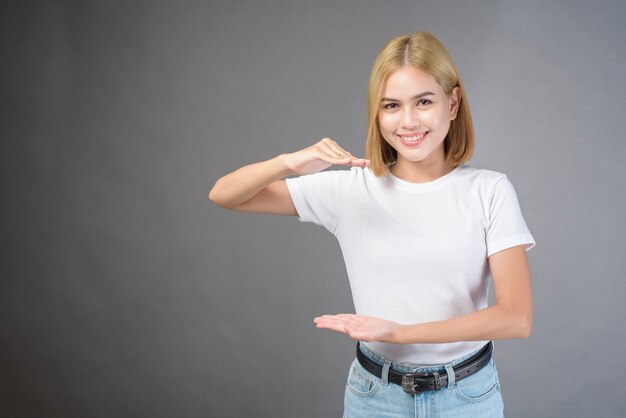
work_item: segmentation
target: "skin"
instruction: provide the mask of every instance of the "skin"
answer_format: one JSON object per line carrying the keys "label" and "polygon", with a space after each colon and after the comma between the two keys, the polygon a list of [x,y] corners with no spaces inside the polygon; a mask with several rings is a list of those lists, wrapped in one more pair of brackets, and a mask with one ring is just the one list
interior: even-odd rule
{"label": "skin", "polygon": [[[432,181],[452,171],[454,167],[445,162],[444,141],[449,129],[451,121],[455,119],[458,111],[460,89],[456,86],[448,97],[444,91],[433,76],[415,67],[401,67],[391,74],[385,84],[379,110],[378,119],[381,133],[386,142],[398,152],[397,161],[391,168],[392,174],[406,181],[419,183]],[[410,147],[402,143],[398,134],[429,132],[422,144]],[[425,92],[434,93],[415,98]]]}
{"label": "skin", "polygon": [[[327,329],[342,333],[355,340],[402,344],[415,343],[442,343],[460,341],[474,341],[519,338],[527,338],[530,334],[533,315],[532,294],[528,261],[525,246],[516,246],[491,255],[488,260],[495,288],[496,304],[452,319],[418,324],[400,324],[380,318],[352,314],[322,315],[314,319],[317,328]],[[398,153],[397,162],[390,168],[393,175],[407,181],[419,183],[432,181],[452,171],[454,167],[445,162],[444,141],[452,120],[456,118],[460,98],[458,86],[448,96],[433,77],[420,69],[412,67],[401,67],[390,75],[383,89],[383,98],[394,99],[381,102],[378,118],[382,136]],[[398,134],[427,132],[424,143],[409,148],[401,142]],[[416,98],[414,97],[425,92],[434,93]]]}

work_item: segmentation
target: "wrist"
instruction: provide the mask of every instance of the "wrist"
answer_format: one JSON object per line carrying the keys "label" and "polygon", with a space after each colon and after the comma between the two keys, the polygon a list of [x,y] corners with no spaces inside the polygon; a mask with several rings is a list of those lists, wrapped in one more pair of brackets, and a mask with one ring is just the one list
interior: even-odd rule
{"label": "wrist", "polygon": [[281,178],[292,175],[295,175],[296,173],[290,169],[287,160],[289,158],[289,154],[285,153],[277,156],[272,159],[273,162],[278,166],[279,172],[282,177]]}
{"label": "wrist", "polygon": [[396,324],[393,328],[391,336],[391,340],[390,342],[397,344],[405,344],[406,342],[406,336],[408,325]]}
{"label": "wrist", "polygon": [[404,344],[406,325],[402,325],[395,322],[389,331],[389,333],[383,342],[394,344]]}

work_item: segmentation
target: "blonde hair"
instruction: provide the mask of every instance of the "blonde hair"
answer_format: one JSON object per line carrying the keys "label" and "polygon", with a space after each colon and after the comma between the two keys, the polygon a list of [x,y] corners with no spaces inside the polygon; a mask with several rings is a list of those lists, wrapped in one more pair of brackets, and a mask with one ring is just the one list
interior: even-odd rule
{"label": "blonde hair", "polygon": [[444,141],[444,149],[446,162],[456,167],[470,159],[473,153],[474,145],[474,135],[471,114],[464,87],[461,79],[449,53],[440,41],[428,32],[417,32],[412,34],[395,37],[388,42],[378,55],[373,66],[369,80],[368,99],[368,126],[366,148],[366,158],[371,161],[370,168],[376,176],[386,174],[389,165],[396,161],[397,151],[387,143],[381,134],[378,119],[378,114],[383,92],[383,87],[390,74],[397,69],[404,66],[412,66],[420,69],[433,76],[444,91],[446,95],[450,95],[455,87],[459,87],[459,96],[460,102],[456,117],[451,121],[449,131]]}

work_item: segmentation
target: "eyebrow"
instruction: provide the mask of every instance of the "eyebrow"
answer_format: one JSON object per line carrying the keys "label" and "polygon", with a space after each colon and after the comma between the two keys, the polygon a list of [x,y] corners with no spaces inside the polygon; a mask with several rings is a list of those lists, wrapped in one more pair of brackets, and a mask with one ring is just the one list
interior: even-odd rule
{"label": "eyebrow", "polygon": [[[434,95],[434,93],[427,91],[414,96],[410,99],[416,99],[429,95]],[[391,98],[383,97],[381,100],[381,102],[388,101],[393,101],[398,102],[401,100]]]}

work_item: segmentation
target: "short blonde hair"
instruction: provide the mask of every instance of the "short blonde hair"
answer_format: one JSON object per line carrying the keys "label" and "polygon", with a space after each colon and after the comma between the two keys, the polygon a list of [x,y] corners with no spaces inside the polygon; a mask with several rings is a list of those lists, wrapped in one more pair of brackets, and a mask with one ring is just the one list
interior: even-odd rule
{"label": "short blonde hair", "polygon": [[412,34],[395,37],[386,44],[377,57],[373,66],[369,80],[368,101],[368,127],[366,147],[366,158],[371,161],[370,168],[375,175],[379,176],[387,173],[389,165],[396,161],[397,151],[387,143],[381,134],[378,119],[378,114],[382,97],[384,84],[392,72],[403,66],[412,66],[420,69],[433,76],[449,97],[455,87],[459,87],[460,98],[459,108],[455,119],[451,121],[449,131],[444,141],[445,160],[455,167],[469,160],[473,154],[474,144],[473,123],[464,87],[461,79],[449,53],[440,41],[431,34],[426,32],[417,32]]}

